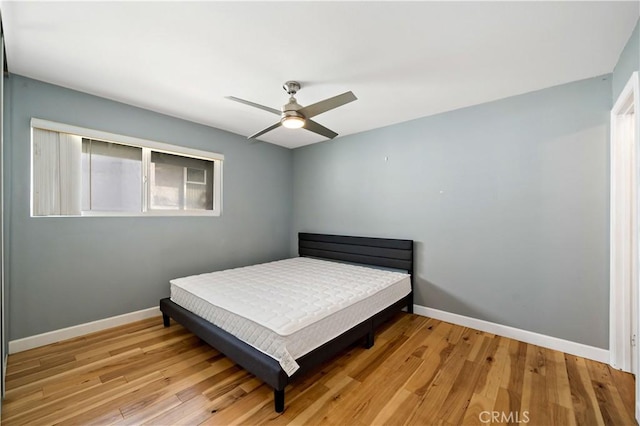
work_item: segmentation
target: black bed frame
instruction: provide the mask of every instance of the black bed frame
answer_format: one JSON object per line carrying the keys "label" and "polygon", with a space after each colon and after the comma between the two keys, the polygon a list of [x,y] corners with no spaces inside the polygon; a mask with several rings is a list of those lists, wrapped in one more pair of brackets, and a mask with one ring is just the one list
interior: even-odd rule
{"label": "black bed frame", "polygon": [[[374,333],[377,326],[405,307],[409,313],[413,313],[413,280],[410,294],[330,341],[296,360],[300,367],[290,378],[283,370],[278,361],[256,349],[227,332],[176,304],[168,298],[160,299],[160,309],[163,314],[164,327],[169,327],[171,318],[242,367],[262,380],[274,389],[275,412],[283,412],[285,405],[285,387],[291,380],[336,355],[359,339],[365,339],[365,347],[370,348],[374,343]],[[413,277],[413,240],[344,236],[307,233],[299,233],[298,243],[299,255],[304,256],[351,262],[405,270]]]}

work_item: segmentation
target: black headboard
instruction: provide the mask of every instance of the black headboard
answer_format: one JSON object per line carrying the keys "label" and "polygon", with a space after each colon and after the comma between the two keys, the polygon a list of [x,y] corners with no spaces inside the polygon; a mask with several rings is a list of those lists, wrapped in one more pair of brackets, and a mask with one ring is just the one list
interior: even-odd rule
{"label": "black headboard", "polygon": [[358,263],[406,270],[413,276],[413,240],[378,238],[331,235],[325,234],[299,233],[298,244],[299,255],[304,256],[324,258]]}

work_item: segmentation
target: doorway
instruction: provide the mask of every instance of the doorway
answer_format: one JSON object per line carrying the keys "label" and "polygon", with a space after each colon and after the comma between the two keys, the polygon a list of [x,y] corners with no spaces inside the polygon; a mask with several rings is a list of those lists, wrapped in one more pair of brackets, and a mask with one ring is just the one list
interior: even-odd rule
{"label": "doorway", "polygon": [[[611,134],[610,157],[611,164],[610,213],[610,364],[618,369],[638,375],[639,346],[637,342],[639,327],[639,286],[638,276],[640,248],[638,244],[639,200],[640,165],[638,161],[640,146],[640,100],[638,72],[634,72],[616,102],[611,112]],[[640,381],[636,379],[636,419],[640,418],[640,406],[638,397],[640,393]]]}

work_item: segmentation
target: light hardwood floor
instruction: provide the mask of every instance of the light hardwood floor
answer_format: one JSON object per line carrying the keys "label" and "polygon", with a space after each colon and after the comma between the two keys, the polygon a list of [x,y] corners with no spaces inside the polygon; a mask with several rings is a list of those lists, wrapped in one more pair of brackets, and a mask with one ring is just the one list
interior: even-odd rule
{"label": "light hardwood floor", "polygon": [[287,388],[285,413],[279,415],[273,411],[273,391],[175,323],[165,329],[159,317],[9,356],[7,379],[7,394],[2,406],[2,424],[152,424],[163,425],[186,424],[310,424],[361,425],[381,424],[444,425],[505,423],[539,425],[633,425],[634,380],[631,375],[617,371],[604,364],[416,315],[398,314],[392,321],[382,326],[376,335],[375,347],[367,350],[357,344],[336,358],[297,380]]}

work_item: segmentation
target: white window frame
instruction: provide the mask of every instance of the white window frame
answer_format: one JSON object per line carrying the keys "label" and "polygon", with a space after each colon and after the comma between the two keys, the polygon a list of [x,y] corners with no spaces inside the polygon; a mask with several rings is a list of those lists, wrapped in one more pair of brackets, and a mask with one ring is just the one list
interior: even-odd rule
{"label": "white window frame", "polygon": [[[85,128],[36,118],[31,118],[31,178],[30,189],[31,217],[37,218],[56,217],[76,217],[135,216],[221,216],[222,212],[223,169],[224,155],[180,146],[92,129]],[[142,149],[142,180],[143,184],[142,197],[142,210],[138,212],[84,211],[79,215],[64,215],[60,216],[50,215],[33,215],[33,208],[33,132],[34,128],[76,135],[86,138],[135,147]],[[149,210],[150,182],[148,169],[152,151],[160,152],[210,161],[214,162],[213,173],[213,210]]]}

